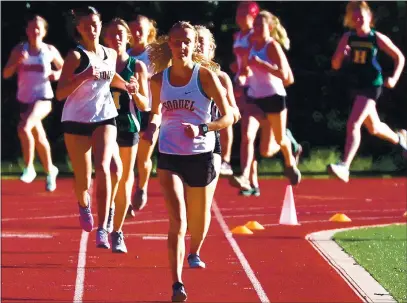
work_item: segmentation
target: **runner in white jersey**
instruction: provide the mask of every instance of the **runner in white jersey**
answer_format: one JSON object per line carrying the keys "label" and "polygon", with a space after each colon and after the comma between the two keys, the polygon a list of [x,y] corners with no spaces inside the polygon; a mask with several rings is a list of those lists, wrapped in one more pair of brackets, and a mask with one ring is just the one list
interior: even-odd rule
{"label": "runner in white jersey", "polygon": [[[247,66],[247,58],[250,47],[250,43],[249,39],[252,33],[252,25],[254,18],[258,12],[259,8],[256,2],[249,2],[245,1],[243,2],[239,2],[236,15],[236,22],[239,28],[239,32],[235,33],[234,37],[233,50],[236,60],[231,66],[231,69],[234,74],[235,91],[234,91],[239,110],[241,111],[246,107],[245,103],[244,88],[247,83],[247,77],[249,76]],[[221,175],[225,175],[232,176],[233,172],[231,164],[233,139],[233,127],[229,127],[221,131],[220,136],[222,148],[222,162],[220,171]]]}
{"label": "runner in white jersey", "polygon": [[236,23],[239,28],[239,32],[235,33],[234,37],[233,50],[236,60],[236,62],[232,64],[231,68],[235,75],[234,80],[238,86],[246,86],[250,71],[247,67],[247,61],[251,44],[250,38],[253,32],[252,26],[255,18],[259,12],[259,7],[257,3],[253,1],[243,1],[238,4],[236,15]]}
{"label": "runner in white jersey", "polygon": [[[22,43],[15,46],[3,71],[3,75],[6,79],[12,77],[16,72],[18,77],[18,86],[17,99],[20,104],[20,120],[18,126],[18,134],[21,143],[25,166],[22,174],[20,180],[26,183],[31,183],[37,175],[34,166],[35,149],[37,150],[41,161],[47,174],[46,181],[46,191],[54,191],[56,188],[56,179],[58,172],[57,168],[52,162],[50,145],[43,127],[42,120],[52,111],[52,100],[54,96],[50,81],[58,81],[62,67],[64,62],[59,52],[54,46],[44,43],[43,40],[47,32],[48,25],[45,19],[37,15],[28,20],[26,31],[28,42]],[[52,70],[51,63],[55,66],[56,70]]]}
{"label": "runner in white jersey", "polygon": [[[255,156],[255,142],[257,133],[260,128],[265,129],[269,128],[268,122],[263,113],[256,105],[247,103],[247,98],[246,94],[247,90],[249,71],[247,61],[251,46],[250,38],[253,33],[253,22],[259,11],[259,6],[256,2],[248,1],[238,3],[236,14],[236,23],[240,30],[234,37],[233,51],[237,60],[231,67],[235,74],[235,92],[236,100],[242,116],[241,123],[240,163],[242,175],[230,177],[231,185],[239,188],[242,195],[249,196],[260,196],[260,191],[257,176],[257,160]],[[270,136],[265,131],[261,131],[262,136]],[[244,69],[244,75],[239,76]],[[242,180],[241,184],[237,181]]]}
{"label": "runner in white jersey", "polygon": [[[215,131],[233,124],[233,113],[226,97],[225,90],[215,73],[195,63],[192,59],[196,47],[198,35],[194,27],[189,22],[178,22],[171,28],[168,40],[159,38],[159,43],[151,45],[151,58],[154,58],[153,64],[155,69],[158,73],[151,78],[152,103],[152,119],[145,133],[145,138],[152,141],[153,134],[160,126],[159,143],[158,174],[166,202],[169,218],[168,244],[170,265],[173,283],[173,290],[172,301],[185,301],[187,297],[182,278],[182,271],[185,252],[185,236],[187,227],[192,237],[202,236],[202,226],[208,221],[214,188],[210,185],[216,177],[216,173],[213,161],[213,151],[215,143]],[[213,122],[211,117],[212,102],[215,102],[222,116]],[[160,68],[168,66],[170,59],[173,65],[161,72]],[[168,49],[172,53],[163,53],[162,49]],[[163,43],[168,43],[168,47],[163,47]]]}
{"label": "runner in white jersey", "polygon": [[[211,217],[209,210],[203,221],[201,221],[202,227],[199,229],[200,233],[193,233],[191,236],[189,253],[187,259],[190,268],[205,268],[206,264],[201,260],[200,251],[204,242],[210,223]],[[195,28],[198,34],[198,50],[208,61],[214,59],[216,45],[213,34],[211,33],[209,29],[201,25],[197,25]],[[226,73],[220,70],[217,70],[217,75],[225,91],[229,105],[233,108],[234,124],[238,122],[241,117],[234,98],[233,87],[232,81]],[[214,161],[214,165],[216,176],[214,180],[208,186],[213,188],[212,194],[215,191],[219,177],[221,166],[221,151],[222,151],[219,131],[215,131],[215,144],[213,152]],[[214,101],[212,102],[211,111],[211,121],[219,119],[220,115],[219,110]],[[209,203],[205,206],[209,209],[211,208],[211,203]],[[210,197],[207,198],[211,201]]]}
{"label": "runner in white jersey", "polygon": [[[89,191],[91,183],[92,171],[91,153],[93,152],[96,182],[96,194],[98,210],[98,229],[96,235],[96,246],[102,248],[109,248],[107,228],[108,207],[111,203],[112,188],[118,185],[112,183],[110,168],[113,150],[116,146],[116,138],[117,132],[115,118],[118,114],[110,90],[110,85],[134,93],[135,86],[124,81],[116,72],[116,61],[117,53],[112,49],[104,47],[98,43],[101,30],[101,16],[94,7],[86,7],[72,12],[74,30],[77,31],[76,38],[80,44],[68,53],[57,89],[56,95],[58,100],[66,99],[62,115],[65,142],[74,173],[75,179],[75,193],[78,200],[79,212],[79,218],[82,229],[89,232],[93,229],[93,218],[91,212],[91,201]],[[120,175],[113,179],[119,181]]]}
{"label": "runner in white jersey", "polygon": [[[145,207],[148,199],[147,193],[148,189],[148,184],[152,169],[152,162],[151,158],[158,139],[158,130],[153,139],[153,145],[143,139],[143,134],[150,120],[151,100],[151,93],[149,90],[150,101],[148,109],[141,111],[141,122],[140,139],[136,161],[138,175],[136,187],[132,201],[132,208],[137,211]],[[155,21],[143,15],[136,15],[129,24],[133,39],[131,47],[128,51],[129,55],[145,63],[149,71],[149,76],[153,76],[153,71],[150,62],[147,50],[149,44],[155,42],[157,31]]]}
{"label": "runner in white jersey", "polygon": [[[261,11],[254,21],[253,46],[250,52],[248,63],[253,74],[249,79],[249,86],[247,94],[251,101],[259,107],[264,113],[270,123],[270,131],[275,135],[275,140],[280,147],[285,160],[285,173],[292,185],[298,184],[301,179],[301,175],[291,148],[290,140],[287,135],[286,131],[287,111],[285,98],[286,94],[284,85],[292,76],[291,70],[286,57],[282,49],[281,45],[289,50],[289,40],[286,32],[280,23],[279,19],[266,11]],[[269,157],[270,155],[261,150],[262,156]]]}
{"label": "runner in white jersey", "polygon": [[[280,150],[280,146],[276,142],[275,137],[270,124],[263,111],[257,106],[247,101],[247,96],[249,83],[260,81],[256,87],[262,89],[260,83],[263,80],[267,86],[269,76],[264,77],[257,74],[254,77],[255,69],[248,69],[248,59],[252,48],[253,32],[253,22],[259,12],[259,8],[256,2],[241,2],[237,9],[236,18],[236,22],[241,30],[235,37],[234,52],[236,55],[238,64],[248,77],[243,77],[245,81],[245,88],[235,88],[237,101],[242,115],[241,132],[240,162],[241,166],[241,174],[229,179],[232,185],[240,189],[239,194],[246,196],[260,196],[260,190],[257,173],[258,163],[255,143],[258,132],[260,131],[260,154],[270,157],[274,155]],[[302,147],[295,139],[287,127],[286,132],[291,144],[297,163],[302,152]],[[286,80],[284,86],[289,84]],[[240,86],[243,81],[239,81]]]}

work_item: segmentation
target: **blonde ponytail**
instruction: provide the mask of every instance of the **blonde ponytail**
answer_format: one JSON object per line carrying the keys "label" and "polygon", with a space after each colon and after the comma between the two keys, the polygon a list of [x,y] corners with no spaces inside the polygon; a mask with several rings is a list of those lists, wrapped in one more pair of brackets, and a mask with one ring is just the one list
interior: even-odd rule
{"label": "blonde ponytail", "polygon": [[159,37],[153,42],[147,46],[147,52],[149,57],[151,68],[154,74],[158,73],[169,67],[172,59],[172,54],[168,44],[169,37],[165,35]]}
{"label": "blonde ponytail", "polygon": [[270,12],[264,10],[259,13],[259,16],[265,18],[269,26],[270,30],[270,34],[272,38],[278,42],[281,46],[287,50],[291,49],[290,48],[290,40],[288,37],[287,32],[280,22],[279,18],[270,13]]}
{"label": "blonde ponytail", "polygon": [[291,49],[290,48],[290,40],[288,37],[287,32],[280,22],[280,21],[277,17],[273,15],[272,19],[274,24],[270,33],[273,38],[281,45],[287,50]]}
{"label": "blonde ponytail", "polygon": [[147,41],[148,44],[155,42],[157,37],[157,24],[155,20],[149,19],[148,19],[150,23],[150,27],[148,36]]}
{"label": "blonde ponytail", "polygon": [[[168,44],[169,36],[172,30],[182,28],[187,28],[191,29],[195,31],[196,39],[195,44],[198,45],[198,35],[197,31],[193,25],[186,21],[179,21],[173,25],[169,32],[168,36],[160,36],[156,41],[152,43],[147,46],[147,50],[151,66],[154,73],[158,73],[171,66],[172,62],[172,53],[170,48]],[[192,62],[198,63],[207,68],[213,71],[218,72],[220,69],[219,65],[211,60],[207,60],[204,56],[195,49],[192,55]]]}

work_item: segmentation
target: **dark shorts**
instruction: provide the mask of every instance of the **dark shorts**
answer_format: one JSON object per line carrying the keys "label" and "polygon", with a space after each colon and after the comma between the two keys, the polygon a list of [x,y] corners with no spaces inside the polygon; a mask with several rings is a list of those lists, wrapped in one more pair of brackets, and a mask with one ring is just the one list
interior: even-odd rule
{"label": "dark shorts", "polygon": [[262,98],[257,98],[257,99],[249,97],[249,103],[253,103],[257,105],[264,113],[279,113],[285,109],[286,109],[286,100],[285,96],[275,95],[271,96],[270,96]]}
{"label": "dark shorts", "polygon": [[140,125],[140,130],[141,132],[146,130],[148,126],[150,118],[150,111],[140,111],[141,122]]}
{"label": "dark shorts", "polygon": [[158,155],[158,159],[157,168],[171,171],[179,175],[185,183],[191,187],[205,187],[211,183],[215,179],[216,175],[214,164],[214,157],[212,152],[208,152],[195,155],[176,155],[160,153]]}
{"label": "dark shorts", "polygon": [[62,122],[63,130],[64,133],[76,135],[86,136],[91,137],[96,128],[103,125],[111,125],[116,126],[116,122],[115,118],[114,118],[102,121],[93,123],[83,123],[79,122],[67,121]]}
{"label": "dark shorts", "polygon": [[138,144],[140,138],[139,133],[120,132],[118,132],[117,137],[117,142],[119,147],[131,147],[137,144]]}
{"label": "dark shorts", "polygon": [[215,146],[213,152],[214,153],[221,155],[221,148],[220,137],[220,133],[219,131],[215,131]]}
{"label": "dark shorts", "polygon": [[34,106],[34,105],[36,102],[40,102],[47,101],[52,102],[52,99],[41,99],[31,103],[23,103],[19,101],[19,109],[20,115],[23,115],[29,111],[31,111]]}
{"label": "dark shorts", "polygon": [[365,97],[369,99],[372,99],[376,101],[378,100],[382,93],[382,86],[374,87],[373,86],[371,87],[363,88],[351,89],[351,98],[353,101],[356,97],[357,96],[361,96]]}

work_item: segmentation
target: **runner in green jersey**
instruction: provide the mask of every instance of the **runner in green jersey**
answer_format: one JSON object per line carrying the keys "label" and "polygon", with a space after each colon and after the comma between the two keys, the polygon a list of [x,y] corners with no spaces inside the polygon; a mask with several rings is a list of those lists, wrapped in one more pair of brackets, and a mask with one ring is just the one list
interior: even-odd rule
{"label": "runner in green jersey", "polygon": [[119,114],[116,118],[118,132],[117,137],[118,147],[113,155],[112,168],[112,178],[121,176],[118,186],[112,190],[113,201],[109,211],[108,226],[108,231],[111,232],[112,252],[126,253],[127,251],[122,230],[123,223],[129,207],[131,199],[131,194],[134,181],[134,167],[138,146],[140,126],[140,115],[139,110],[144,110],[149,106],[148,89],[148,74],[146,64],[129,56],[126,51],[126,47],[131,37],[130,31],[126,22],[123,19],[115,18],[106,26],[105,39],[106,44],[117,52],[116,70],[122,78],[131,83],[135,83],[138,87],[138,92],[130,96],[126,91],[114,88],[110,89]]}
{"label": "runner in green jersey", "polygon": [[[380,88],[383,84],[383,79],[381,71],[381,67],[379,64],[377,55],[378,53],[378,49],[376,31],[372,30],[365,36],[358,36],[357,32],[354,30],[349,32],[348,43],[350,50],[350,60],[347,71],[349,75],[350,83],[351,88],[358,90],[373,88]],[[376,96],[374,99],[376,100],[379,96]]]}
{"label": "runner in green jersey", "polygon": [[[111,92],[118,112],[116,119],[118,131],[117,140],[119,147],[130,147],[138,144],[140,127],[140,113],[137,107],[136,107],[132,98],[127,92],[116,88],[111,88]],[[128,57],[126,64],[121,71],[117,70],[120,76],[126,81],[130,81],[131,77],[134,77],[136,64],[136,60],[132,57]]]}
{"label": "runner in green jersey", "polygon": [[[383,84],[388,88],[394,88],[399,79],[405,63],[405,58],[401,52],[388,37],[372,29],[373,25],[373,15],[366,1],[352,1],[347,5],[344,25],[352,30],[342,36],[332,60],[332,69],[340,69],[345,57],[349,60],[347,72],[354,100],[353,108],[347,123],[347,133],[344,157],[342,162],[328,165],[328,171],[335,176],[345,182],[349,182],[349,168],[360,145],[361,137],[361,126],[364,125],[371,134],[400,146],[405,156],[407,149],[407,134],[406,130],[393,131],[389,126],[381,122],[376,108],[376,102],[380,96]],[[377,59],[378,50],[382,51],[394,59],[394,71],[392,75],[383,81],[381,69]]]}

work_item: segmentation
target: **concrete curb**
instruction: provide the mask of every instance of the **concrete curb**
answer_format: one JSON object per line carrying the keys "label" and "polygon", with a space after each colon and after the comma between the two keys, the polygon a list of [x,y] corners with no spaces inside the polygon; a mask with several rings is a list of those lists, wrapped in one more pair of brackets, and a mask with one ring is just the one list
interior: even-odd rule
{"label": "concrete curb", "polygon": [[404,223],[394,223],[390,224],[370,225],[329,230],[316,232],[306,235],[306,239],[337,272],[347,283],[361,299],[363,302],[376,303],[397,303],[397,301],[362,267],[356,262],[354,258],[349,255],[332,239],[334,234],[341,231],[371,227],[376,227],[394,225],[394,224],[399,225]]}

